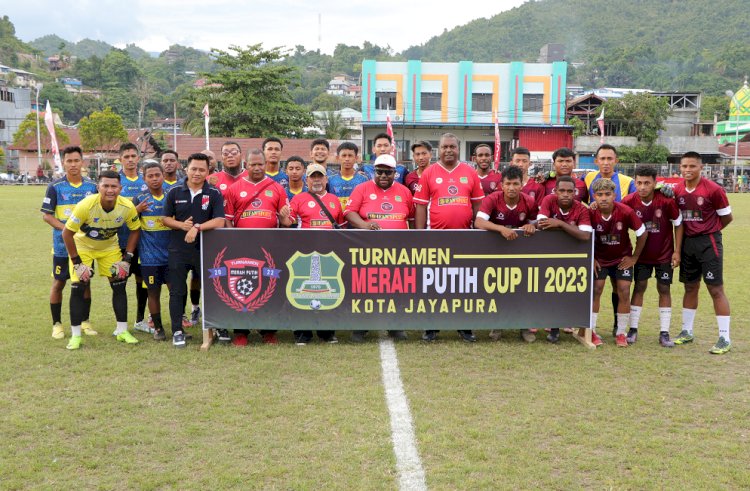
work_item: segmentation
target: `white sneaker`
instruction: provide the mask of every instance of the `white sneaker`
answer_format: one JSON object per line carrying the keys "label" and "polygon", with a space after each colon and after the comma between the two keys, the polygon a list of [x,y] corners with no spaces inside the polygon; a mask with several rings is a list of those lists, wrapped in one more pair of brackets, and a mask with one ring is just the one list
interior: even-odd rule
{"label": "white sneaker", "polygon": [[134,326],[134,330],[147,333],[153,334],[154,332],[154,328],[150,327],[147,320],[145,319],[143,320],[135,323]]}

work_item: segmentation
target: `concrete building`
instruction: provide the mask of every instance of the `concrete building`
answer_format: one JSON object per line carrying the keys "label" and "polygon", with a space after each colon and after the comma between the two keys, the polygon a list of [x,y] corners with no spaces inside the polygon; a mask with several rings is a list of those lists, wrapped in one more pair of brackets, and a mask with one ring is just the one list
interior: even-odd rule
{"label": "concrete building", "polygon": [[31,111],[32,107],[31,92],[31,88],[9,87],[0,84],[0,146],[5,148],[12,143],[14,133],[16,132],[20,124]]}
{"label": "concrete building", "polygon": [[502,159],[507,160],[511,147],[524,146],[532,150],[532,160],[548,160],[553,151],[561,146],[572,146],[572,128],[566,124],[566,82],[567,64],[563,62],[540,64],[518,62],[504,63],[475,63],[468,61],[453,63],[431,63],[414,60],[406,62],[380,62],[364,59],[362,67],[362,149],[365,156],[371,153],[373,135],[385,131],[386,115],[390,114],[400,160],[411,160],[409,146],[417,140],[428,140],[436,146],[441,134],[448,132],[456,134],[462,140],[461,159],[470,160],[473,148],[482,143],[494,144],[494,117],[496,113],[501,137]]}
{"label": "concrete building", "polygon": [[565,45],[561,44],[554,43],[544,44],[540,50],[539,56],[537,60],[538,63],[551,63],[556,62],[565,61]]}

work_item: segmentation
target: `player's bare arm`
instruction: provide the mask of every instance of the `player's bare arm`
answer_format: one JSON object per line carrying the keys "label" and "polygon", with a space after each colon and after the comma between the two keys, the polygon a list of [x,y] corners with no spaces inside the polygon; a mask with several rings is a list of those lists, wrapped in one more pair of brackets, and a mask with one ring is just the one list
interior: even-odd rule
{"label": "player's bare arm", "polygon": [[512,229],[501,225],[492,223],[492,222],[481,217],[475,217],[474,224],[475,228],[491,231],[501,234],[506,240],[515,240],[518,236],[516,232]]}
{"label": "player's bare arm", "polygon": [[671,262],[673,269],[679,267],[681,260],[681,254],[682,246],[684,235],[684,227],[681,223],[680,225],[674,228],[674,239],[675,249],[673,253]]}
{"label": "player's bare arm", "polygon": [[[427,214],[427,210],[425,205],[421,204],[416,204],[415,213],[415,229],[426,229]],[[474,214],[476,214],[476,210],[475,208]]]}
{"label": "player's bare arm", "polygon": [[580,229],[577,226],[569,224],[561,220],[553,218],[542,218],[537,223],[538,228],[542,230],[546,230],[558,228],[564,231],[575,238],[582,241],[587,241],[591,238],[591,233]]}
{"label": "player's bare arm", "polygon": [[48,213],[43,213],[42,216],[43,221],[48,224],[53,228],[57,230],[64,230],[65,224],[55,217],[54,214]]}
{"label": "player's bare arm", "polygon": [[722,229],[726,228],[733,220],[733,217],[731,213],[730,214],[724,215],[719,217],[722,227]]}

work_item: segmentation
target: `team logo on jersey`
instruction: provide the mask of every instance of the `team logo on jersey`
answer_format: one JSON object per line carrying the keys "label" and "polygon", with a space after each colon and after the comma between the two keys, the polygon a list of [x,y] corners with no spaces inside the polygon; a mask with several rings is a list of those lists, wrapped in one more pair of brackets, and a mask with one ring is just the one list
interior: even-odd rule
{"label": "team logo on jersey", "polygon": [[396,195],[395,197],[395,201],[400,202],[402,202],[402,197],[400,195]]}
{"label": "team logo on jersey", "polygon": [[210,201],[210,196],[202,196],[202,198],[201,209],[205,211],[206,209],[207,211]]}
{"label": "team logo on jersey", "polygon": [[617,222],[616,224],[616,228],[619,232],[620,231],[623,229],[623,225],[622,222]]}
{"label": "team logo on jersey", "polygon": [[500,220],[504,220],[505,218],[504,214],[502,212],[498,212],[498,214],[496,216],[497,219]]}
{"label": "team logo on jersey", "polygon": [[490,189],[493,190],[497,188],[497,183],[495,182],[490,182],[489,185]]}
{"label": "team logo on jersey", "polygon": [[255,208],[259,208],[262,204],[262,200],[260,198],[256,198],[251,202],[251,206]]}
{"label": "team logo on jersey", "polygon": [[274,196],[273,195],[273,192],[270,190],[266,190],[265,192],[265,196],[270,197]]}
{"label": "team logo on jersey", "polygon": [[658,210],[655,210],[654,214],[656,218],[661,218],[663,213],[661,209],[656,209]]}
{"label": "team logo on jersey", "polygon": [[324,209],[322,209],[319,211],[319,215],[322,217],[327,218],[327,216]]}
{"label": "team logo on jersey", "polygon": [[460,183],[464,183],[464,184],[468,183],[468,178],[466,177],[461,177],[459,180]]}
{"label": "team logo on jersey", "polygon": [[452,185],[448,187],[448,193],[452,195],[456,195],[458,192],[458,188],[454,185]]}
{"label": "team logo on jersey", "polygon": [[119,223],[123,222],[124,218],[122,216],[118,216],[114,221],[117,223]]}
{"label": "team logo on jersey", "polygon": [[522,211],[519,215],[519,219],[520,221],[524,221],[526,217],[526,214],[523,212]]}
{"label": "team logo on jersey", "polygon": [[221,190],[225,190],[227,188],[227,184],[223,183],[221,184],[219,185],[221,186],[219,186]]}
{"label": "team logo on jersey", "polygon": [[331,310],[336,308],[343,302],[345,294],[344,285],[341,274],[345,263],[333,252],[322,254],[314,250],[310,255],[297,252],[286,262],[289,273],[289,278],[286,288],[287,299],[296,308],[302,310]]}
{"label": "team logo on jersey", "polygon": [[382,204],[381,202],[381,209],[384,211],[389,211],[393,210],[393,206],[391,203],[387,202],[383,202]]}
{"label": "team logo on jersey", "polygon": [[309,201],[308,203],[308,207],[310,208],[314,208],[315,206],[315,202],[313,201]]}
{"label": "team logo on jersey", "polygon": [[248,193],[246,191],[242,191],[241,193],[240,191],[240,197],[242,198],[246,197]]}
{"label": "team logo on jersey", "polygon": [[642,214],[640,210],[638,210],[637,209],[636,214],[639,218],[642,218]]}
{"label": "team logo on jersey", "polygon": [[697,198],[697,202],[698,206],[702,206],[704,203],[704,198],[700,196]]}
{"label": "team logo on jersey", "polygon": [[679,202],[680,205],[685,205],[685,201],[684,197],[680,197],[678,202]]}
{"label": "team logo on jersey", "polygon": [[596,226],[596,230],[599,232],[602,232],[603,230],[603,228],[601,224],[599,224]]}
{"label": "team logo on jersey", "polygon": [[533,198],[535,198],[536,194],[536,192],[534,191],[532,191],[528,193],[529,196]]}
{"label": "team logo on jersey", "polygon": [[369,197],[372,200],[378,199],[377,198],[376,194],[372,193],[374,194],[370,194]]}
{"label": "team logo on jersey", "polygon": [[439,177],[434,181],[438,184],[441,184],[443,181],[443,179]]}
{"label": "team logo on jersey", "polygon": [[148,186],[145,184],[144,183],[141,187],[141,192],[144,192],[148,190]]}
{"label": "team logo on jersey", "polygon": [[261,248],[266,261],[245,257],[223,260],[227,248],[225,247],[216,257],[213,264],[213,268],[209,268],[209,277],[212,281],[215,292],[226,305],[238,312],[252,312],[264,306],[274,293],[281,270],[275,268],[275,264],[273,258],[266,249]]}

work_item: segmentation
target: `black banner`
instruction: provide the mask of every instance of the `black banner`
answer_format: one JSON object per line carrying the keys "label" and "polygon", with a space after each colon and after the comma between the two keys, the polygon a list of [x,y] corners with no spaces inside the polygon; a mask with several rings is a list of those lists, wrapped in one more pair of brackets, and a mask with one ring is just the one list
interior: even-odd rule
{"label": "black banner", "polygon": [[202,234],[202,268],[205,328],[378,330],[389,329],[507,329],[561,327],[589,327],[592,295],[592,241],[579,241],[560,231],[546,231],[507,242],[500,234],[480,230],[380,231],[349,230],[249,229],[219,229]]}

